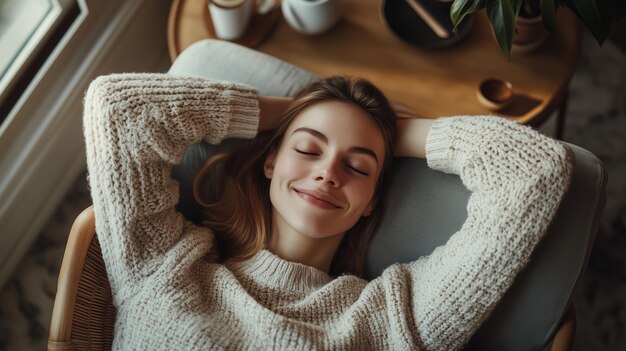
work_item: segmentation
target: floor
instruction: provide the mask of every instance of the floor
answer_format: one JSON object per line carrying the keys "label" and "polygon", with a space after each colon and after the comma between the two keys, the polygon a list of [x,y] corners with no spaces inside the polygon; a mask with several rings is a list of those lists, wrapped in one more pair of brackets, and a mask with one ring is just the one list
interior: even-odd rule
{"label": "floor", "polygon": [[[626,54],[626,37],[616,44],[608,41],[600,50],[588,35],[584,40],[582,57],[572,80],[564,140],[581,146],[593,152],[605,163],[609,176],[607,204],[594,250],[586,272],[574,297],[578,315],[578,326],[574,350],[626,350]],[[12,277],[0,292],[0,350],[45,350],[53,301],[56,289],[56,278],[60,265],[67,234],[73,220],[79,212],[91,203],[84,173],[79,177],[61,205],[45,227],[40,236]]]}
{"label": "floor", "polygon": [[567,124],[564,135],[565,140],[581,146],[591,151],[603,161],[608,171],[607,202],[597,239],[586,272],[574,297],[578,316],[578,326],[574,350],[626,350],[626,54],[626,21],[621,21],[619,37],[615,37],[617,45],[609,41],[601,48],[588,36],[584,43],[584,54],[573,79],[570,91],[570,102]]}

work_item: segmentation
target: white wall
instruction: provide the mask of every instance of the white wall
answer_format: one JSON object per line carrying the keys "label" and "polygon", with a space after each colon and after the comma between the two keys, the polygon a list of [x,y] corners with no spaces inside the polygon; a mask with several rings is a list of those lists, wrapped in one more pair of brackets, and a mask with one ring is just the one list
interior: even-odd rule
{"label": "white wall", "polygon": [[76,0],[82,12],[68,32],[5,120],[11,122],[3,127],[0,143],[0,288],[10,275],[79,174],[85,169],[84,145],[82,131],[82,99],[89,82],[99,75],[115,72],[137,72],[166,71],[169,65],[166,34],[169,0]]}

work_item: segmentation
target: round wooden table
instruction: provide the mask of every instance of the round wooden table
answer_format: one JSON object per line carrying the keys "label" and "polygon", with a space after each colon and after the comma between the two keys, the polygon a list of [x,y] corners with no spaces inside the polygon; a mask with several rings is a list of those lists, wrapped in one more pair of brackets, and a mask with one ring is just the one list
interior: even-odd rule
{"label": "round wooden table", "polygon": [[[341,22],[329,32],[316,36],[303,36],[289,27],[283,18],[279,18],[276,26],[265,39],[253,48],[291,63],[322,76],[338,74],[355,75],[367,78],[379,87],[390,99],[411,107],[418,115],[428,118],[436,118],[441,116],[495,114],[479,103],[476,94],[480,82],[487,78],[497,78],[507,80],[513,84],[514,94],[513,102],[497,115],[538,126],[557,109],[564,106],[569,82],[577,63],[581,46],[581,27],[571,11],[564,9],[557,13],[557,30],[538,51],[527,54],[512,54],[510,62],[496,44],[484,11],[478,13],[468,36],[451,48],[436,50],[421,49],[405,43],[388,30],[380,16],[381,0],[345,0],[347,9]],[[172,60],[183,50],[194,42],[211,37],[213,30],[207,26],[207,0],[175,0],[172,5],[168,27],[168,43]],[[562,128],[565,108],[561,108],[558,119]],[[557,136],[560,129],[557,124]]]}

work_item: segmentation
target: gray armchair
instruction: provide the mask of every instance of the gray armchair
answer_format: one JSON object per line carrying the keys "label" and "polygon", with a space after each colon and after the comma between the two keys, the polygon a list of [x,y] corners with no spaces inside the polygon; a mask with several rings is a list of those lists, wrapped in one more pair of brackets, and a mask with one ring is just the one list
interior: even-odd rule
{"label": "gray armchair", "polygon": [[[527,266],[468,345],[467,349],[492,350],[536,350],[540,349],[567,350],[574,335],[575,321],[571,295],[588,259],[605,201],[606,173],[602,164],[594,155],[579,147],[570,145],[574,151],[576,163],[570,188],[547,235],[540,243]],[[450,235],[460,228],[466,217],[466,206],[469,194],[458,177],[429,170],[424,160],[400,158],[395,160],[388,212],[394,216],[387,216],[381,229],[385,234],[374,238],[367,261],[367,278],[374,278],[393,262],[408,262],[430,253],[436,247],[445,243]],[[69,236],[58,281],[47,350],[62,350],[75,349],[96,350],[111,349],[116,310],[112,304],[111,292],[95,231],[93,210],[89,207],[76,220]],[[184,50],[170,69],[170,74],[199,76],[242,83],[255,87],[263,95],[292,96],[318,77],[283,61],[231,43],[206,39]],[[192,195],[193,178],[197,167],[211,154],[245,141],[228,139],[216,147],[201,143],[191,146],[180,165],[172,169],[173,176],[179,180],[181,196],[178,208],[190,221],[199,222],[200,210]],[[212,194],[202,194],[210,198]]]}

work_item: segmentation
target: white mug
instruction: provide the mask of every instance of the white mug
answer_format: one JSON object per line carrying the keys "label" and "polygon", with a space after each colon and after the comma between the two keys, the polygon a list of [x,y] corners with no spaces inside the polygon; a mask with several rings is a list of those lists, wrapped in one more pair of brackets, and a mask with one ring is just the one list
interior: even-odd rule
{"label": "white mug", "polygon": [[297,31],[303,34],[313,35],[321,33],[328,30],[336,24],[341,18],[343,10],[343,5],[342,0],[282,0],[282,12],[288,24]]}
{"label": "white mug", "polygon": [[226,40],[234,40],[240,38],[245,32],[249,24],[252,13],[252,0],[208,0],[208,6],[215,31],[218,38]]}

